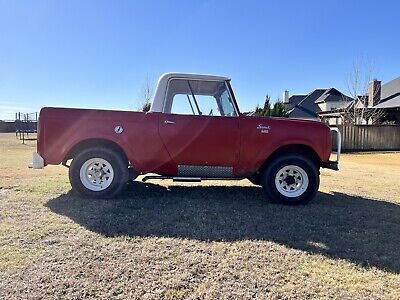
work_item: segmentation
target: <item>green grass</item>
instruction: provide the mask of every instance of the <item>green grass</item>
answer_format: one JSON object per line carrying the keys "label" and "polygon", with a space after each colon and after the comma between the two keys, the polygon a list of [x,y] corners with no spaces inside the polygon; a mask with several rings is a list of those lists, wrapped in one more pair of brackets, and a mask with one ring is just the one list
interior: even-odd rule
{"label": "green grass", "polygon": [[66,168],[59,166],[48,167],[43,170],[27,170],[26,165],[34,148],[33,142],[23,146],[11,135],[0,135],[0,270],[0,299],[43,298],[79,299],[83,298],[142,299],[230,298],[235,299],[264,298],[351,298],[400,299],[400,187],[393,171],[400,169],[400,153],[383,154],[343,155],[340,173],[322,169],[320,190],[315,200],[306,206],[291,207],[272,204],[265,201],[261,189],[244,180],[239,182],[216,182],[197,184],[177,184],[170,181],[145,183],[133,182],[128,184],[122,196],[114,200],[97,200],[80,198],[71,193]]}

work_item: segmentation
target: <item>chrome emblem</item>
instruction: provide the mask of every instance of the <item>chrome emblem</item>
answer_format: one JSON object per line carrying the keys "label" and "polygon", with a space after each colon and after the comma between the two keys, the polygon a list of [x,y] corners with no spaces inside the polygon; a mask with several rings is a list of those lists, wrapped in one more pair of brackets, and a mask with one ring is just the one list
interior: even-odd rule
{"label": "chrome emblem", "polygon": [[123,128],[123,127],[119,125],[114,128],[115,133],[120,134],[122,133],[124,129]]}
{"label": "chrome emblem", "polygon": [[269,132],[271,129],[272,128],[268,125],[259,124],[257,127],[257,129],[261,131],[261,133],[265,134],[268,133],[269,133]]}

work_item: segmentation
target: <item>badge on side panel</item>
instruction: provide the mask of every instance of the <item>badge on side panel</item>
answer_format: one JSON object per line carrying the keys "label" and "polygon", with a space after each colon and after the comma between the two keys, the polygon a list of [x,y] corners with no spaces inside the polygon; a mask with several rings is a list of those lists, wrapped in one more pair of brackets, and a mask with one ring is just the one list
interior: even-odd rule
{"label": "badge on side panel", "polygon": [[115,133],[120,134],[122,133],[124,129],[123,128],[123,127],[119,125],[114,128]]}

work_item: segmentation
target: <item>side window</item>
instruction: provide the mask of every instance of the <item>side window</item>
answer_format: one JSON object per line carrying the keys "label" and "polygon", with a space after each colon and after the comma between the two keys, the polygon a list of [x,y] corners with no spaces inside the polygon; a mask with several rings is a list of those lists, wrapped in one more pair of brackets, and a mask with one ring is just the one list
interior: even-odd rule
{"label": "side window", "polygon": [[181,114],[186,115],[195,114],[195,111],[193,106],[189,99],[187,94],[177,94],[173,96],[172,103],[171,113],[176,114]]}
{"label": "side window", "polygon": [[236,111],[227,89],[226,82],[179,79],[172,79],[169,83],[163,111],[165,113],[192,115],[225,116],[237,116]]}
{"label": "side window", "polygon": [[204,115],[217,116],[221,116],[221,114],[218,108],[216,99],[214,96],[202,95],[195,95],[196,101],[197,101],[202,114]]}
{"label": "side window", "polygon": [[231,99],[227,90],[225,90],[220,96],[220,100],[223,112],[224,112],[224,115],[229,116],[236,116],[236,112]]}

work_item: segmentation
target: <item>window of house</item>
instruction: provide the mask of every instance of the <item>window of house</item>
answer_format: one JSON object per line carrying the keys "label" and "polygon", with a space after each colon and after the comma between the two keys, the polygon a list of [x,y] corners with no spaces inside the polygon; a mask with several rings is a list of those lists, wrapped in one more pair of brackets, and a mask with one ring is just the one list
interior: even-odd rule
{"label": "window of house", "polygon": [[166,113],[189,115],[225,116],[237,116],[236,111],[225,82],[192,80],[182,79],[172,79],[169,83],[163,112]]}

